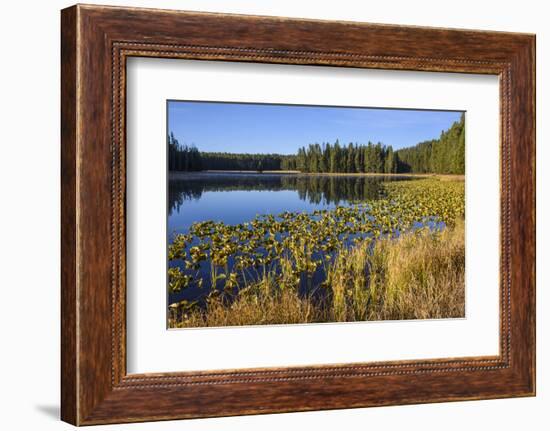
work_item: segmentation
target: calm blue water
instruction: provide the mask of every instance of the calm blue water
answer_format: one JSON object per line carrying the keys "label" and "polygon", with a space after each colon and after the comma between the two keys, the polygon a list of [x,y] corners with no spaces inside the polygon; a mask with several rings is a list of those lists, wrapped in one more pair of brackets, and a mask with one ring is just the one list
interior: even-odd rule
{"label": "calm blue water", "polygon": [[284,174],[179,173],[172,176],[169,180],[168,219],[168,232],[169,238],[178,233],[185,233],[194,222],[212,220],[229,224],[236,224],[249,221],[259,214],[279,214],[286,211],[312,212],[317,209],[331,209],[337,206],[347,206],[354,202],[375,198],[379,195],[380,183],[386,181],[408,179],[401,177],[324,176]]}
{"label": "calm blue water", "polygon": [[[381,182],[409,179],[402,177],[374,176],[337,176],[282,174],[203,173],[176,173],[169,178],[168,208],[168,238],[170,242],[174,235],[181,233],[187,233],[191,225],[196,222],[211,220],[231,225],[251,221],[258,215],[272,214],[277,215],[286,211],[295,212],[311,212],[318,209],[331,209],[337,206],[348,206],[354,203],[380,197]],[[191,300],[199,299],[209,291],[190,286],[180,292],[169,295],[169,303],[184,299]],[[202,262],[200,272],[207,276],[209,269],[209,262]],[[183,262],[173,261],[169,265],[181,265]],[[319,273],[316,278],[322,278],[323,274]]]}

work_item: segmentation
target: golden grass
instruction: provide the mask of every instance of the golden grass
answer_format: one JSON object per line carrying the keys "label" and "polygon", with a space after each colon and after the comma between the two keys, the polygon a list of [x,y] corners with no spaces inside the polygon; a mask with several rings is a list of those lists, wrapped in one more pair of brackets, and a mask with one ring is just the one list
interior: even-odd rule
{"label": "golden grass", "polygon": [[315,308],[310,300],[301,297],[293,290],[283,290],[275,294],[265,294],[265,291],[259,291],[255,294],[245,293],[241,294],[231,303],[225,304],[221,301],[211,301],[205,310],[194,310],[185,316],[181,316],[178,320],[171,320],[170,327],[207,327],[285,324],[308,323],[316,321]]}
{"label": "golden grass", "polygon": [[465,275],[465,242],[463,221],[459,221],[453,229],[446,229],[439,233],[411,233],[404,235],[397,241],[385,239],[376,243],[371,261],[371,277],[369,289],[372,293],[368,316],[368,320],[394,320],[463,317],[464,313]]}
{"label": "golden grass", "polygon": [[396,320],[464,317],[465,307],[464,287],[465,251],[464,221],[460,220],[452,227],[436,233],[426,229],[401,235],[398,239],[380,238],[374,244],[364,241],[350,248],[343,248],[327,268],[325,301],[321,301],[299,295],[295,289],[288,287],[291,268],[287,272],[282,264],[282,274],[266,273],[259,282],[244,289],[230,302],[212,298],[203,309],[196,308],[185,313],[173,314],[169,320],[169,326],[174,328],[216,326],[231,326],[325,322],[343,322],[373,320]]}

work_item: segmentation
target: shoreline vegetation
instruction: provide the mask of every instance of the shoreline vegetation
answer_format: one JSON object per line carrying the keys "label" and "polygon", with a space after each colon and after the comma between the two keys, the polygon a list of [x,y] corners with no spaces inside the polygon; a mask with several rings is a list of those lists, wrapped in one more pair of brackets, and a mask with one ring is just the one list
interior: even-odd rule
{"label": "shoreline vegetation", "polygon": [[[171,328],[363,321],[368,320],[395,320],[463,317],[465,309],[464,289],[465,259],[464,214],[465,209],[463,176],[428,176],[411,180],[382,183],[381,198],[359,202],[349,207],[338,206],[334,209],[260,216],[249,222],[235,225],[206,221],[194,223],[187,234],[177,235],[169,246],[169,292],[174,293],[190,288],[203,289],[203,301],[179,301],[169,305],[167,325]],[[206,282],[199,271],[209,274]]]}
{"label": "shoreline vegetation", "polygon": [[426,173],[348,173],[320,172],[316,173],[302,172],[295,170],[266,170],[262,171],[250,170],[204,170],[195,172],[183,171],[168,171],[169,179],[185,179],[194,174],[234,174],[257,175],[289,175],[312,176],[329,176],[362,177],[393,177],[416,178],[437,178],[443,180],[460,180],[464,181],[466,175],[460,174],[448,174]]}

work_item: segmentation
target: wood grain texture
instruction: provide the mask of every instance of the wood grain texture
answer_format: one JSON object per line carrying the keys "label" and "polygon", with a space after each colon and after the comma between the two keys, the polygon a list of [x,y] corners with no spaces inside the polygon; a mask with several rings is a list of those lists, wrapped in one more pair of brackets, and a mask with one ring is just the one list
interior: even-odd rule
{"label": "wood grain texture", "polygon": [[66,421],[73,423],[77,422],[78,399],[77,390],[77,305],[76,293],[77,289],[76,278],[76,211],[76,84],[77,44],[76,9],[72,8],[62,14],[61,29],[61,189],[61,253],[62,257],[61,276],[62,289],[61,294],[61,311],[62,315],[61,336],[61,417]]}
{"label": "wood grain texture", "polygon": [[[78,5],[62,11],[62,419],[76,425],[355,407],[533,395],[535,390],[535,186],[534,98],[535,40],[533,35],[230,15]],[[127,375],[125,353],[125,191],[125,140],[126,58],[136,56],[369,68],[496,74],[500,76],[501,98],[501,347],[499,357],[444,358],[433,360],[258,369]]]}

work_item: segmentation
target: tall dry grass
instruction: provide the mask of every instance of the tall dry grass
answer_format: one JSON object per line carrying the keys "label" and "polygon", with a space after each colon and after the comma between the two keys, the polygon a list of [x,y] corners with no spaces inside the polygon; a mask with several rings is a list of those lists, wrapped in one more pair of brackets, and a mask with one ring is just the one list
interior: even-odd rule
{"label": "tall dry grass", "polygon": [[204,309],[195,308],[185,313],[170,316],[169,327],[241,326],[247,325],[308,323],[317,322],[343,322],[373,320],[396,320],[464,317],[465,307],[464,271],[465,267],[465,246],[464,223],[461,219],[452,227],[439,232],[424,230],[404,234],[397,238],[382,238],[373,243],[363,241],[350,248],[343,248],[326,269],[326,293],[323,301],[299,295],[295,286],[295,276],[292,271],[292,265],[281,265],[281,274],[266,272],[260,281],[244,289],[231,301],[212,299]]}
{"label": "tall dry grass", "polygon": [[[345,307],[346,311],[344,320],[339,314],[339,321],[367,320],[396,320],[463,317],[465,309],[465,287],[465,250],[464,223],[460,220],[453,229],[446,229],[441,232],[432,232],[426,231],[404,234],[398,239],[381,239],[375,243],[371,253],[367,253],[366,265],[367,288],[357,289],[357,280],[363,281],[355,271],[347,271],[347,279],[343,274],[336,277],[335,280],[345,280],[344,286],[334,283],[332,290],[346,290],[350,293],[345,304],[339,306],[339,310]],[[360,265],[364,258],[360,250],[366,245],[361,245],[347,253],[341,254],[337,260],[347,260],[347,266]],[[364,311],[366,315],[358,314],[358,310]]]}

